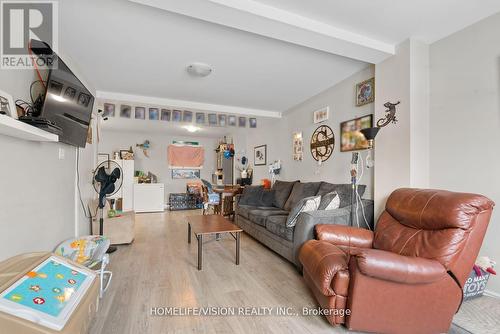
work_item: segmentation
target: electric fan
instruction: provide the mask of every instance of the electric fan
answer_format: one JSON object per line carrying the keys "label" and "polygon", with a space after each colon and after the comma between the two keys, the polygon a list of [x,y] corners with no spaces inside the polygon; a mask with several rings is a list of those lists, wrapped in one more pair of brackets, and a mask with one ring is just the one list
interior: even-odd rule
{"label": "electric fan", "polygon": [[[100,163],[94,171],[92,181],[94,189],[99,194],[98,207],[100,209],[99,230],[99,234],[103,236],[104,212],[106,198],[112,196],[118,192],[122,185],[122,170],[119,164],[111,160],[107,160]],[[116,247],[110,247],[107,252],[112,252],[116,250]]]}

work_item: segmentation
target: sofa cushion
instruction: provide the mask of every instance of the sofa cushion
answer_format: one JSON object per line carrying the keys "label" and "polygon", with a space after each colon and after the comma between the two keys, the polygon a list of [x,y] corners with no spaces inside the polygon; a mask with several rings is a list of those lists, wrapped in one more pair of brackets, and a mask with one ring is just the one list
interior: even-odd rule
{"label": "sofa cushion", "polygon": [[288,212],[274,208],[269,208],[267,209],[255,209],[250,211],[248,215],[248,219],[252,222],[261,226],[265,227],[266,225],[266,220],[268,217],[278,215],[283,216],[286,218],[288,216]]}
{"label": "sofa cushion", "polygon": [[311,197],[307,197],[300,200],[292,210],[289,215],[287,219],[286,226],[291,227],[295,226],[298,217],[300,213],[305,212],[316,211],[320,205],[321,196],[313,196]]}
{"label": "sofa cushion", "polygon": [[273,186],[272,191],[274,191],[274,198],[273,205],[284,210],[285,204],[290,194],[295,183],[299,182],[297,181],[293,181],[289,182],[285,181],[281,181],[277,180]]}
{"label": "sofa cushion", "polygon": [[286,227],[287,216],[282,215],[276,216],[273,215],[268,217],[266,221],[266,229],[272,233],[276,235],[289,241],[293,241],[293,235],[294,227]]}
{"label": "sofa cushion", "polygon": [[260,201],[259,205],[261,206],[268,207],[273,207],[274,203],[274,198],[275,194],[274,190],[268,190],[264,189],[262,192]]}
{"label": "sofa cushion", "polygon": [[257,206],[261,204],[261,201],[262,193],[264,190],[263,186],[246,186],[244,189],[239,202],[240,205],[250,205]]}
{"label": "sofa cushion", "polygon": [[274,216],[275,215],[288,215],[289,213],[290,212],[275,207],[259,206],[242,205],[238,205],[236,210],[238,215],[239,215],[249,220],[249,216],[252,211],[265,211],[272,212]]}
{"label": "sofa cushion", "polygon": [[[347,206],[351,204],[351,192],[352,188],[351,184],[333,184],[325,182],[321,182],[317,195],[323,196],[331,192],[336,191],[339,196],[340,200],[340,208]],[[366,185],[358,185],[358,193],[361,198],[366,190]]]}
{"label": "sofa cushion", "polygon": [[246,205],[259,206],[272,207],[274,203],[274,191],[264,189],[263,186],[248,186],[244,188],[244,189],[239,201],[239,205]]}
{"label": "sofa cushion", "polygon": [[238,205],[236,210],[238,215],[248,219],[250,211],[251,211],[259,208],[257,206],[243,205]]}
{"label": "sofa cushion", "polygon": [[310,197],[316,195],[322,182],[310,182],[304,183],[298,182],[293,185],[292,191],[285,204],[284,209],[289,211],[302,199],[306,197]]}

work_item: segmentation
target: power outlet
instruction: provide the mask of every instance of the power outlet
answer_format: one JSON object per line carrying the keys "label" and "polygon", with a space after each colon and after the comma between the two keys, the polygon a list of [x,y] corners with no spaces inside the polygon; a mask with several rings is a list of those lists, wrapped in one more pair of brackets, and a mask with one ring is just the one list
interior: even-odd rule
{"label": "power outlet", "polygon": [[64,148],[59,148],[59,150],[58,154],[59,160],[64,160],[65,158],[65,152]]}

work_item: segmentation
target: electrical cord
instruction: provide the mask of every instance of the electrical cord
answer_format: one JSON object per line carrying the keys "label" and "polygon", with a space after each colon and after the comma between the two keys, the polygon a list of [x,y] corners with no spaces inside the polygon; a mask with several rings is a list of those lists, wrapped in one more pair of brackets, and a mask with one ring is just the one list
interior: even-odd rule
{"label": "electrical cord", "polygon": [[80,154],[80,148],[77,148],[76,170],[77,178],[77,187],[79,198],[80,203],[85,216],[88,219],[93,219],[97,216],[98,206],[96,206],[96,210],[93,216],[89,207],[88,214],[83,202],[81,193],[80,182],[79,164]]}
{"label": "electrical cord", "polygon": [[363,219],[365,223],[369,230],[371,230],[371,228],[368,222],[365,214],[364,205],[363,205],[361,197],[358,192],[358,183],[362,180],[364,172],[364,168],[363,159],[358,159],[356,166],[356,170],[360,170],[360,175],[356,182],[355,186],[356,202],[356,206],[355,210],[356,220],[358,227],[360,227],[359,222],[359,218],[358,209],[361,204],[361,206]]}
{"label": "electrical cord", "polygon": [[34,58],[32,50],[31,40],[30,40],[28,48],[29,55],[33,62],[36,73],[39,79],[39,81],[41,81],[45,89],[46,88],[47,88],[44,81],[42,79],[39,69],[37,65],[37,63]]}
{"label": "electrical cord", "polygon": [[30,88],[30,96],[32,103],[32,115],[36,117],[38,117],[41,113],[43,107],[44,99],[44,95],[42,94],[38,94],[37,98],[34,98],[33,93],[33,88],[37,83],[41,83],[43,86],[45,91],[46,84],[45,86],[45,81],[41,80],[36,80],[31,83]]}
{"label": "electrical cord", "polygon": [[45,87],[46,81],[44,80],[39,79],[34,81],[30,84],[30,90],[29,88],[30,93],[30,96],[32,103],[35,103],[36,99],[33,98],[33,89],[34,85],[38,83],[42,83],[45,89]]}

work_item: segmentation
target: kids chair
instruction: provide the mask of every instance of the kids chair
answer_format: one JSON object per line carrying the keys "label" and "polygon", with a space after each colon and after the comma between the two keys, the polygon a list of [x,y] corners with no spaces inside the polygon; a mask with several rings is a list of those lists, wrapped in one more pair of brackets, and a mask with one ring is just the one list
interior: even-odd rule
{"label": "kids chair", "polygon": [[202,187],[203,199],[203,214],[204,214],[208,211],[211,206],[214,210],[214,214],[220,213],[220,205],[221,207],[220,198],[221,196],[217,193],[213,191],[212,185],[207,181],[203,179],[201,179],[202,183],[203,183]]}
{"label": "kids chair", "polygon": [[[63,242],[55,249],[54,253],[77,263],[95,271],[99,275],[100,281],[100,291],[99,295],[101,299],[107,289],[108,289],[112,279],[112,272],[104,270],[109,263],[109,256],[106,252],[110,245],[110,240],[104,236],[94,235],[80,237],[69,239]],[[109,276],[105,285],[104,283],[104,276]]]}

